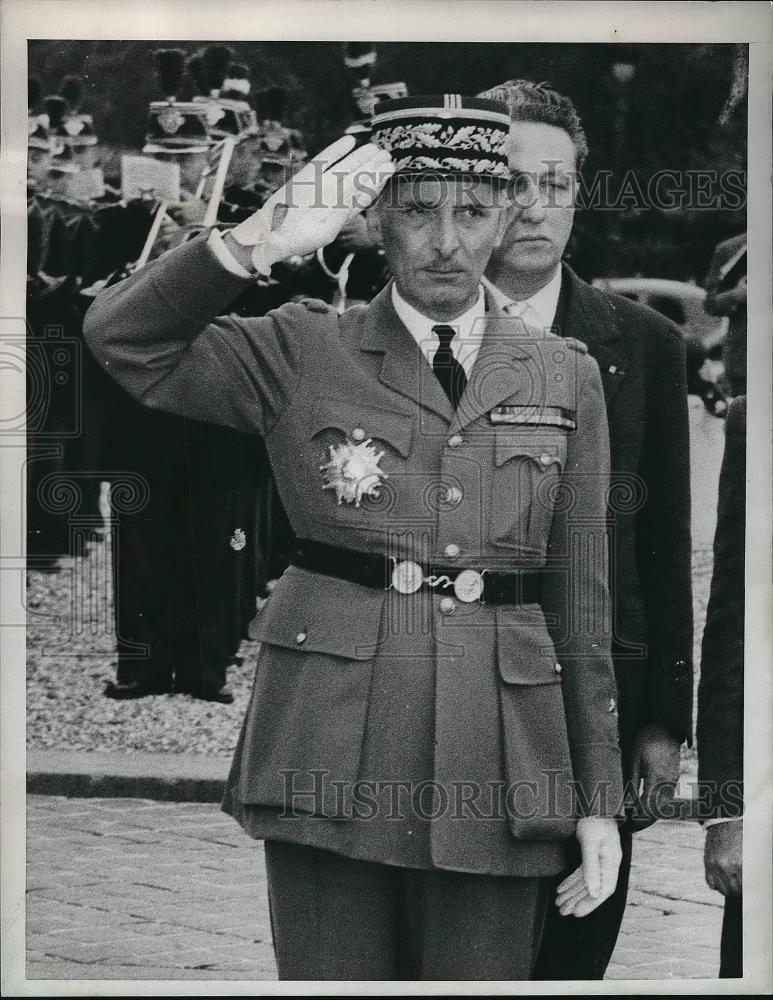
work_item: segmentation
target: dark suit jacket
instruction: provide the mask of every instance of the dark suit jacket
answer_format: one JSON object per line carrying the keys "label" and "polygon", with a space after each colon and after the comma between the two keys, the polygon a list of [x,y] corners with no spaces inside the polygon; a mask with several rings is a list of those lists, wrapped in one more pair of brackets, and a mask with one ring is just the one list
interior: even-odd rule
{"label": "dark suit jacket", "polygon": [[[505,875],[554,873],[561,869],[561,842],[572,834],[578,813],[616,815],[622,793],[614,682],[606,626],[605,491],[608,484],[608,438],[598,366],[588,355],[552,336],[514,335],[513,324],[490,304],[479,354],[461,404],[454,412],[430,366],[394,311],[388,287],[370,305],[338,315],[292,303],[262,318],[214,317],[250,282],[219,266],[204,240],[193,240],[97,297],[86,319],[87,342],[111,374],[147,404],[263,434],[283,501],[297,535],[341,547],[443,565],[539,570],[545,568],[541,604],[486,604],[457,602],[441,589],[407,595],[289,567],[256,620],[253,635],[263,643],[253,693],[230,776],[227,807],[256,836],[292,839],[387,863]],[[385,480],[378,496],[356,504],[337,501],[320,474],[327,461],[345,454],[352,441],[373,439]],[[356,783],[397,782],[432,783],[447,804],[436,817],[426,799],[422,816],[411,801],[388,814],[388,788],[376,796],[381,811],[364,822],[348,818]],[[504,814],[456,807],[461,786],[485,796],[501,781],[522,793]],[[290,802],[287,783],[308,789],[312,770],[323,772],[321,796],[305,795],[296,805],[307,818],[276,819]],[[567,794],[573,776],[585,795],[576,807]],[[443,501],[450,483],[458,486],[460,501]],[[504,408],[533,420],[518,422]],[[501,406],[503,421],[489,418]]]}
{"label": "dark suit jacket", "polygon": [[[740,816],[742,797],[743,753],[745,508],[746,436],[746,396],[734,399],[728,411],[725,448],[719,486],[718,516],[714,546],[714,565],[706,624],[703,635],[697,723],[699,782],[711,783],[708,796],[715,815]],[[717,791],[711,795],[711,784]]]}
{"label": "dark suit jacket", "polygon": [[635,734],[645,723],[658,723],[671,728],[683,739],[691,741],[693,701],[689,426],[683,337],[676,326],[653,310],[623,297],[592,288],[564,265],[562,287],[555,322],[559,333],[583,340],[599,364],[605,395],[609,426],[612,476],[609,507],[611,534],[610,580],[614,617],[613,655],[619,692],[621,746],[625,765]]}

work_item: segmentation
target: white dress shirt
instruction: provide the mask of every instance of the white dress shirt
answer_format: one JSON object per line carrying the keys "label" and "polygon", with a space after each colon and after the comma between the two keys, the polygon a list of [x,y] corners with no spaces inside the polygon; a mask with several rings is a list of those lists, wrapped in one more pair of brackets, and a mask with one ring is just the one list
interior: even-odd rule
{"label": "white dress shirt", "polygon": [[483,287],[479,287],[479,294],[474,304],[460,316],[449,322],[443,322],[429,318],[409,304],[400,294],[395,283],[392,284],[392,303],[398,316],[416,341],[431,367],[440,340],[432,328],[439,325],[446,326],[456,330],[456,335],[451,342],[451,347],[455,360],[464,367],[465,374],[469,378],[483,338],[485,326],[485,297]]}
{"label": "white dress shirt", "polygon": [[512,315],[518,315],[529,325],[543,329],[553,327],[561,289],[562,273],[559,265],[550,281],[530,298],[515,301],[498,288],[488,279],[483,279],[486,288],[490,293],[495,303],[502,311]]}

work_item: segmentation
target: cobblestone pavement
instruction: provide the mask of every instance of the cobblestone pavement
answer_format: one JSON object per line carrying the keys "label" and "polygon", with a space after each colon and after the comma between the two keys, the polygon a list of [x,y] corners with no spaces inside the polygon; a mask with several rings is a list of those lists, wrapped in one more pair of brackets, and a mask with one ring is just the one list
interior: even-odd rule
{"label": "cobblestone pavement", "polygon": [[[276,978],[267,908],[263,846],[250,840],[216,805],[185,803],[166,804],[136,799],[69,799],[47,796],[29,796],[27,820],[27,975],[28,979],[135,980],[269,980]],[[713,978],[717,971],[722,899],[704,885],[702,869],[703,832],[693,823],[662,822],[637,835],[629,906],[607,979]]]}

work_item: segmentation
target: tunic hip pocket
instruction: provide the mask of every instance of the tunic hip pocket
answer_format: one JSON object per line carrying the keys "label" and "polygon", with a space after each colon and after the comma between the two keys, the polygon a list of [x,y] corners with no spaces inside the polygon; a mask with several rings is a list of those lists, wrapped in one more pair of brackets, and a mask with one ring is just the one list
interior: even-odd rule
{"label": "tunic hip pocket", "polygon": [[500,705],[505,772],[507,817],[511,832],[516,840],[564,840],[574,833],[575,823],[573,776],[561,684],[561,669],[540,608],[536,604],[515,608],[497,609],[497,657],[500,680]]}
{"label": "tunic hip pocket", "polygon": [[303,813],[346,819],[359,772],[373,662],[379,646],[384,592],[289,567],[249,630],[262,644],[251,701],[244,724],[244,737],[238,764],[240,801],[246,803],[280,807],[288,818]]}

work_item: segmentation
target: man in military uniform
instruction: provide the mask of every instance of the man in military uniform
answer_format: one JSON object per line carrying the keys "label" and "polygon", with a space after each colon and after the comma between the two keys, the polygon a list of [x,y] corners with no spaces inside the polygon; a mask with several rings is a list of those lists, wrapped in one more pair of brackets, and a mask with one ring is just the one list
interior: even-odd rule
{"label": "man in military uniform", "polygon": [[[254,687],[223,804],[253,837],[265,839],[274,942],[282,979],[525,979],[530,972],[545,912],[549,879],[564,866],[565,842],[576,832],[583,863],[557,890],[562,913],[586,914],[613,891],[620,857],[617,826],[622,787],[608,632],[604,532],[608,445],[599,368],[580,345],[534,332],[503,316],[479,285],[483,269],[505,226],[508,110],[500,103],[448,95],[385,103],[373,120],[373,142],[357,148],[349,135],[326,150],[251,218],[227,234],[194,240],[98,297],[87,318],[88,342],[113,376],[145,403],[262,434],[298,541],[291,563],[254,623],[253,635],[263,643]],[[309,252],[333,240],[352,209],[365,207],[385,184],[371,215],[396,279],[369,305],[337,315],[323,304],[292,304],[258,319],[215,318],[229,300],[283,256]]]}
{"label": "man in military uniform", "polygon": [[[643,799],[653,808],[652,795],[672,790],[678,778],[680,744],[692,736],[692,628],[689,479],[689,436],[684,345],[679,329],[653,310],[585,284],[562,260],[574,221],[577,174],[589,149],[573,102],[550,88],[527,81],[512,81],[484,93],[508,102],[511,115],[511,165],[514,175],[514,216],[500,246],[494,251],[487,272],[500,307],[532,324],[583,340],[601,369],[610,434],[611,453],[610,532],[610,581],[614,626],[612,649],[619,696],[619,728],[624,774],[637,787],[643,779]],[[615,895],[583,920],[566,920],[553,910],[548,919],[534,978],[552,979],[601,979],[612,954],[625,907],[632,845],[630,822],[622,830],[623,861]]]}

